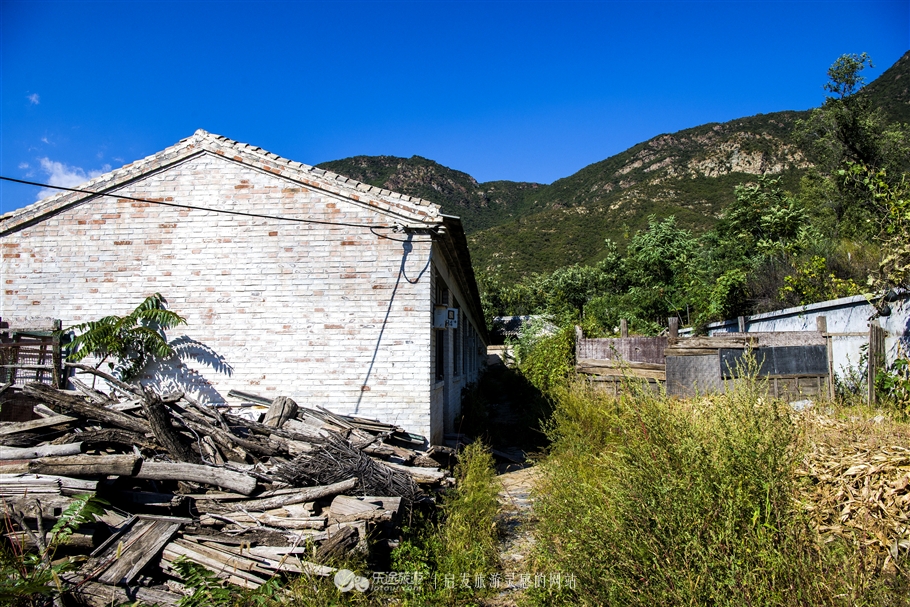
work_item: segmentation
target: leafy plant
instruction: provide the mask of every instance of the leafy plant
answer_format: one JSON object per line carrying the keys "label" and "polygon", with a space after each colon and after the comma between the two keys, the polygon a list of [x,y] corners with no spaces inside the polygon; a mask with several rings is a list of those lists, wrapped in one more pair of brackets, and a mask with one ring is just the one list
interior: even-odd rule
{"label": "leafy plant", "polygon": [[164,358],[174,355],[174,350],[167,342],[165,331],[176,326],[187,323],[185,319],[174,312],[166,309],[166,300],[160,293],[148,297],[126,316],[113,315],[73,326],[66,330],[78,333],[71,344],[72,351],[67,358],[73,362],[92,356],[98,359],[97,368],[112,357],[117,362],[107,362],[111,369],[125,381],[133,379],[152,358]]}
{"label": "leafy plant", "polygon": [[[95,521],[95,516],[101,516],[110,503],[92,494],[82,494],[76,496],[62,513],[46,538],[40,525],[37,533],[28,530],[23,516],[17,516],[21,532],[31,535],[38,551],[32,552],[25,551],[16,541],[9,545],[0,542],[0,602],[13,605],[33,605],[50,603],[53,598],[65,593],[66,589],[59,575],[73,568],[74,562],[71,558],[58,562],[54,560],[54,554],[81,525]],[[13,530],[6,517],[7,529]]]}
{"label": "leafy plant", "polygon": [[187,588],[192,592],[183,597],[178,604],[182,607],[224,607],[232,605],[234,593],[232,587],[216,576],[216,574],[203,566],[181,556],[174,561],[174,567]]}

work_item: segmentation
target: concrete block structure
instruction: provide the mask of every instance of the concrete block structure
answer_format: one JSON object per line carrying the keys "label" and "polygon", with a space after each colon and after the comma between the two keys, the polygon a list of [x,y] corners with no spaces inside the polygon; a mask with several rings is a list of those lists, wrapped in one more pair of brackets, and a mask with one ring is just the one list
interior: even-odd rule
{"label": "concrete block structure", "polygon": [[461,220],[442,214],[436,204],[364,184],[201,130],[164,151],[96,178],[77,188],[89,192],[64,192],[0,217],[3,287],[0,318],[49,317],[61,319],[64,327],[108,315],[128,313],[146,297],[158,291],[188,323],[167,336],[177,340],[179,356],[147,370],[145,380],[185,390],[208,402],[224,401],[230,388],[270,396],[286,395],[307,406],[396,423],[438,444],[458,416],[462,389],[481,374],[488,339]]}

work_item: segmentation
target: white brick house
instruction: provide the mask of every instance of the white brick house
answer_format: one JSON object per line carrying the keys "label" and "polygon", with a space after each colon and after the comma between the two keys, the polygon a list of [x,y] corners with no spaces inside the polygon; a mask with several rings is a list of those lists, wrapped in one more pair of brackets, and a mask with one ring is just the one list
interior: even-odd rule
{"label": "white brick house", "polygon": [[[155,372],[159,380],[171,382],[210,401],[224,400],[230,388],[269,396],[288,395],[304,405],[396,423],[437,443],[451,430],[460,406],[461,388],[478,379],[488,340],[461,220],[440,214],[437,204],[382,190],[200,130],[168,149],[87,182],[78,188],[106,196],[66,191],[0,217],[3,288],[0,317],[50,317],[62,319],[64,327],[110,314],[126,314],[151,293],[160,292],[188,324],[170,332],[170,339],[185,333],[199,347]],[[433,329],[434,305],[460,309],[458,329]]]}

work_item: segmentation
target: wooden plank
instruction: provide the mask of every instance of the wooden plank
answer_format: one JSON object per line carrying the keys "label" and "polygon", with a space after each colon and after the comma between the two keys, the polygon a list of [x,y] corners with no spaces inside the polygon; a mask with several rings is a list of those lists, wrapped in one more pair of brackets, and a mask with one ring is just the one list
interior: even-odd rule
{"label": "wooden plank", "polygon": [[7,424],[0,425],[0,436],[8,436],[14,434],[33,431],[38,429],[56,426],[64,424],[69,424],[78,421],[78,418],[72,417],[65,415],[54,415],[54,416],[23,422],[14,422]]}
{"label": "wooden plank", "polygon": [[95,582],[83,582],[79,580],[75,580],[77,584],[72,592],[79,602],[90,607],[109,607],[113,605],[135,604],[150,605],[156,605],[160,607],[176,607],[184,596],[159,589],[141,587],[120,587],[102,584]]}
{"label": "wooden plank", "polygon": [[609,377],[621,378],[625,377],[643,379],[650,379],[666,381],[666,372],[664,371],[637,369],[615,369],[593,368],[577,367],[576,369],[579,373],[588,374],[596,377],[611,378]]}
{"label": "wooden plank", "polygon": [[630,369],[655,370],[665,370],[665,363],[638,362],[634,361],[612,360],[584,359],[578,359],[576,367],[582,366],[589,367],[609,369],[625,368]]}
{"label": "wooden plank", "polygon": [[93,554],[94,560],[88,567],[92,572],[92,577],[105,584],[126,585],[131,583],[141,570],[151,559],[156,557],[177,532],[183,524],[191,523],[192,519],[168,517],[161,517],[150,515],[138,515],[132,519],[128,530],[124,533],[120,534],[116,542],[108,542],[104,550],[96,550]]}
{"label": "wooden plank", "polygon": [[16,494],[30,487],[33,492],[40,487],[54,487],[53,492],[71,495],[95,491],[98,481],[80,479],[63,476],[24,473],[26,474],[0,474],[0,495],[7,494]]}
{"label": "wooden plank", "polygon": [[693,348],[672,346],[674,347],[668,347],[665,351],[665,357],[676,356],[685,357],[690,356],[699,356],[718,355],[719,351],[719,348]]}

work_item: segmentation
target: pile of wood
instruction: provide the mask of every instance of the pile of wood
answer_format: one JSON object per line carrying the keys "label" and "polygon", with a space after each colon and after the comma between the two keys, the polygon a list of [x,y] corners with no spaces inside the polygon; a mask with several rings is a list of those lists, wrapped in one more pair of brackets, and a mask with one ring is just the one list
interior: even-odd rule
{"label": "pile of wood", "polygon": [[84,603],[98,605],[137,600],[164,605],[175,604],[181,598],[180,569],[184,558],[208,569],[225,580],[244,587],[257,587],[275,575],[330,575],[334,570],[326,564],[349,551],[379,546],[395,546],[400,518],[419,500],[432,499],[434,489],[453,482],[444,468],[455,452],[445,447],[426,448],[425,440],[390,424],[301,407],[284,396],[271,401],[243,393],[240,397],[269,406],[260,420],[205,406],[184,393],[161,394],[81,365],[72,365],[101,377],[112,388],[108,394],[72,379],[75,390],[61,390],[38,383],[0,388],[0,402],[29,403],[33,419],[0,423],[0,504],[9,523],[5,540],[23,549],[42,545],[46,531],[77,495],[94,494],[112,504],[104,518],[76,533],[62,550],[90,557],[82,567],[66,579]]}

